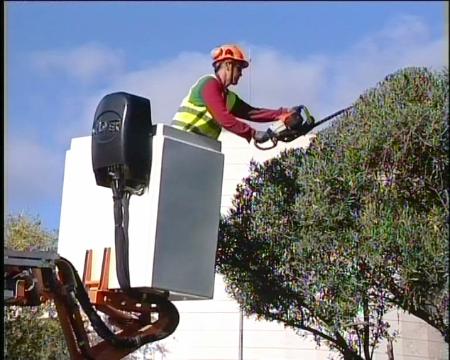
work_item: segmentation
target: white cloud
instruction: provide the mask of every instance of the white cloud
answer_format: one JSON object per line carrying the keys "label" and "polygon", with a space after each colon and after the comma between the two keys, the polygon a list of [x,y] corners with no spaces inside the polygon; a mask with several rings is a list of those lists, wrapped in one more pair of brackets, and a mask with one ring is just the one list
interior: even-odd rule
{"label": "white cloud", "polygon": [[[319,118],[351,104],[365,90],[374,86],[387,75],[407,66],[424,66],[439,68],[449,63],[445,52],[446,38],[432,38],[429,29],[418,17],[403,16],[391,20],[377,32],[365,37],[351,47],[333,56],[314,54],[305,57],[301,54],[287,54],[272,47],[244,44],[252,59],[250,67],[244,70],[243,76],[236,90],[244,100],[255,106],[273,108],[288,107],[304,103]],[[169,123],[177,109],[180,102],[196,79],[203,74],[212,72],[209,49],[205,49],[205,53],[185,52],[174,58],[150,64],[137,70],[126,71],[119,65],[123,59],[116,52],[92,45],[86,45],[68,52],[73,64],[83,58],[86,64],[89,53],[94,54],[91,68],[87,65],[84,71],[82,65],[79,73],[88,74],[108,68],[106,61],[110,61],[109,68],[116,67],[115,76],[107,87],[90,94],[74,95],[73,100],[79,105],[78,114],[67,114],[66,119],[75,119],[70,124],[65,121],[57,135],[66,143],[73,136],[89,135],[96,107],[103,96],[111,92],[124,91],[148,98],[151,102],[153,123]],[[55,64],[67,66],[68,71],[73,68],[60,54]]]}
{"label": "white cloud", "polygon": [[[251,67],[246,70],[237,91],[242,98],[256,106],[276,108],[282,106],[307,105],[316,117],[320,118],[352,103],[363,91],[374,86],[387,75],[407,66],[426,66],[438,68],[449,64],[445,54],[447,38],[432,38],[426,26],[417,18],[403,17],[390,22],[378,32],[367,37],[351,47],[334,56],[314,55],[305,57],[301,54],[287,54],[276,49],[247,44],[246,48],[251,50]],[[109,86],[95,92],[81,94],[71,100],[78,108],[72,106],[54,132],[64,144],[64,148],[55,153],[44,144],[24,139],[11,139],[7,149],[8,163],[7,172],[10,197],[30,200],[46,196],[52,197],[62,189],[62,178],[65,151],[68,147],[70,138],[89,135],[96,107],[102,97],[111,92],[124,91],[148,98],[151,102],[153,123],[169,123],[180,102],[196,79],[203,74],[211,72],[209,49],[202,53],[181,53],[177,57],[158,63],[154,63],[135,71],[124,71],[120,54],[97,46],[87,45],[65,53],[59,52],[42,53],[38,58],[42,69],[60,69],[82,79],[94,78],[114,69],[117,75]]]}
{"label": "white cloud", "polygon": [[347,51],[329,62],[333,65],[330,69],[329,88],[332,101],[337,105],[341,102],[345,104],[350,102],[367,89],[374,86],[387,75],[400,69],[411,66],[424,66],[436,69],[449,65],[445,51],[445,38],[432,39],[428,29],[418,18],[406,16],[396,19],[388,24],[378,32],[363,39]]}
{"label": "white cloud", "polygon": [[257,106],[262,107],[277,108],[281,106],[288,107],[297,105],[301,102],[307,104],[315,103],[320,97],[326,78],[326,71],[328,64],[328,60],[324,56],[318,55],[311,56],[303,59],[297,59],[278,51],[252,46],[251,49],[253,59],[250,67],[245,72],[239,88],[239,92],[245,100]]}
{"label": "white cloud", "polygon": [[69,50],[56,50],[40,51],[33,54],[32,59],[32,64],[38,69],[47,74],[58,71],[83,82],[92,82],[102,76],[113,74],[122,68],[124,61],[124,57],[122,52],[104,47],[104,46],[93,43],[89,43]]}
{"label": "white cloud", "polygon": [[[253,60],[250,68],[246,69],[239,85],[234,90],[246,101],[255,106],[276,108],[296,105],[302,101],[306,103],[315,102],[320,96],[325,79],[325,72],[327,59],[321,56],[316,56],[300,61],[271,49],[253,46],[252,51]],[[182,99],[196,80],[202,75],[213,72],[209,52],[201,53],[188,52],[179,54],[176,58],[117,76],[113,84],[96,93],[86,100],[85,118],[90,120],[79,125],[86,127],[91,125],[96,106],[104,95],[118,91],[123,91],[149,98],[151,102],[153,123],[169,123],[177,109]]]}
{"label": "white cloud", "polygon": [[55,133],[60,144],[68,144],[72,137],[89,136],[97,106],[104,96],[111,93],[123,91],[150,99],[152,119],[152,123],[169,123],[179,104],[189,88],[198,77],[212,68],[209,60],[209,56],[197,53],[183,53],[175,58],[156,64],[151,64],[142,69],[128,72],[118,72],[113,82],[107,87],[88,94],[74,94],[67,108],[67,113],[59,118],[65,119],[54,125],[58,128]]}
{"label": "white cloud", "polygon": [[[240,96],[254,106],[274,108],[294,106],[301,103],[308,105],[319,118],[350,104],[365,90],[374,86],[387,75],[407,66],[426,66],[437,69],[449,64],[445,52],[446,38],[432,38],[428,28],[418,17],[404,16],[392,20],[377,32],[363,39],[351,47],[334,56],[326,56],[319,54],[303,57],[298,53],[295,58],[290,54],[283,53],[272,47],[245,45],[250,51],[252,60],[249,68],[245,70],[237,91]],[[169,123],[180,102],[196,79],[203,74],[212,72],[209,51],[205,49],[205,53],[183,53],[173,59],[138,70],[119,75],[112,85],[95,95],[95,101],[91,101],[89,121],[93,115],[93,102],[97,104],[103,95],[116,91],[125,91],[149,98],[152,105],[153,123]]]}
{"label": "white cloud", "polygon": [[183,97],[186,95],[188,90],[198,77],[206,73],[212,72],[209,55],[192,52],[186,52],[178,55],[176,58],[162,62],[158,64],[152,64],[147,68],[137,71],[130,72],[118,77],[108,90],[105,89],[104,94],[117,91],[123,91],[149,98],[151,102],[152,114],[152,123],[169,123]]}
{"label": "white cloud", "polygon": [[42,143],[35,139],[23,137],[19,139],[11,136],[7,140],[5,148],[6,172],[7,178],[6,187],[9,198],[14,199],[14,203],[25,205],[44,199],[59,199],[63,177],[63,168],[65,152],[56,152],[51,150],[47,145]]}
{"label": "white cloud", "polygon": [[401,15],[388,21],[384,27],[377,33],[372,36],[372,37],[381,41],[387,40],[396,43],[405,45],[409,44],[413,45],[417,42],[423,42],[428,40],[430,36],[429,28],[423,23],[419,17],[408,15]]}

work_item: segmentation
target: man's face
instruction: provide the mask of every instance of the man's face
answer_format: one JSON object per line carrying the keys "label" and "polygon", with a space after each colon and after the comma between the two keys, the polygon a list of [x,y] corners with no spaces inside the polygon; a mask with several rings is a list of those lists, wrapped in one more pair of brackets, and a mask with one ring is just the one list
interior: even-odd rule
{"label": "man's face", "polygon": [[237,85],[237,84],[239,80],[242,75],[242,68],[243,70],[242,64],[238,62],[230,61],[227,65],[227,69],[229,73],[229,81],[231,85]]}
{"label": "man's face", "polygon": [[241,63],[235,62],[233,64],[232,83],[233,85],[237,85],[237,84],[239,80],[242,75],[242,70],[243,68]]}

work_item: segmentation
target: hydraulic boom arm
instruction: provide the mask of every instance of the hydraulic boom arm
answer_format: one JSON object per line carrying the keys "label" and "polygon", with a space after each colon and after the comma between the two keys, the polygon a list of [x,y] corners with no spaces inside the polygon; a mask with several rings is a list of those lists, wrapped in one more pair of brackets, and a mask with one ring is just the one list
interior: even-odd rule
{"label": "hydraulic boom arm", "polygon": [[[18,252],[5,249],[4,260],[4,296],[5,306],[37,306],[48,300],[54,301],[69,351],[71,359],[101,359],[108,360],[121,359],[145,344],[163,339],[173,333],[179,323],[179,315],[177,309],[168,299],[168,293],[144,293],[135,291],[128,293],[121,290],[108,290],[101,281],[96,284],[90,283],[87,291],[76,270],[70,262],[53,252]],[[104,340],[91,346],[85,329],[80,310],[80,305],[96,331]],[[98,315],[97,310],[107,314],[111,322],[122,330],[116,333],[110,330]],[[105,267],[101,270],[103,279],[109,275]],[[109,261],[108,249],[105,249],[105,260]]]}

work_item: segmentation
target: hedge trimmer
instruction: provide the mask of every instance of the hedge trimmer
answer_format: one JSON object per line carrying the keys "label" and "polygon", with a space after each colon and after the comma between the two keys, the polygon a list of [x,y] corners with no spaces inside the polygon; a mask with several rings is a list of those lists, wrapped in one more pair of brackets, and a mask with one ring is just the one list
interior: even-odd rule
{"label": "hedge trimmer", "polygon": [[256,147],[261,150],[268,150],[276,147],[278,141],[286,142],[290,142],[308,133],[314,128],[322,124],[351,109],[352,106],[342,109],[316,122],[313,116],[312,116],[306,106],[302,105],[296,107],[291,111],[281,115],[277,120],[267,131],[269,139],[272,143],[272,145],[268,147],[263,147],[259,145],[266,142],[254,142]]}

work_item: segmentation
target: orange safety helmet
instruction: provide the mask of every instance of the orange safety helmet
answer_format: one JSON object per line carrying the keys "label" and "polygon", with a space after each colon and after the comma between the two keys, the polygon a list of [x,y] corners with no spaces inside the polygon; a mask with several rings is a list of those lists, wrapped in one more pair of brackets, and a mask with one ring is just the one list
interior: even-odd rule
{"label": "orange safety helmet", "polygon": [[248,67],[250,61],[246,57],[244,52],[239,46],[231,44],[228,44],[215,48],[211,51],[211,55],[213,60],[213,67],[217,62],[229,59],[235,60],[241,62],[244,68]]}

